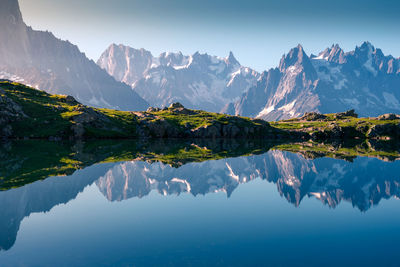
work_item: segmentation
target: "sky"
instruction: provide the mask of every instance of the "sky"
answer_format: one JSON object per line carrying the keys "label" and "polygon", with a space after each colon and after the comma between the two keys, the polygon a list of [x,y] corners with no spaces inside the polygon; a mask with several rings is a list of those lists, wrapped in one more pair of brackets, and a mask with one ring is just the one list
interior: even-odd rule
{"label": "sky", "polygon": [[327,47],[337,43],[346,51],[352,50],[364,41],[370,41],[374,46],[382,49],[384,53],[400,58],[400,1],[396,0],[247,0],[240,1],[232,0],[85,0],[19,0],[25,22],[36,30],[49,30],[58,37],[76,44],[88,57],[96,61],[104,50],[112,43],[128,45],[135,48],[144,48],[157,55],[165,51],[177,52],[181,51],[185,54],[192,54],[197,51],[226,58],[231,50],[241,64],[261,71],[278,66],[281,56],[300,43],[308,54],[317,54]]}

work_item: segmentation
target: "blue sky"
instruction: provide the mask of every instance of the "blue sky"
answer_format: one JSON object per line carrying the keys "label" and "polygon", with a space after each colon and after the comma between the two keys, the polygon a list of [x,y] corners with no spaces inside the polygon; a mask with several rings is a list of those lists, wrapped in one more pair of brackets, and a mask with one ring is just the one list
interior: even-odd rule
{"label": "blue sky", "polygon": [[365,41],[369,41],[377,47],[382,48],[384,53],[400,58],[400,1],[376,0],[251,0],[244,1],[224,0],[85,0],[19,0],[25,22],[35,29],[52,31],[57,37],[68,40],[75,44],[92,59],[96,60],[111,43],[121,43],[137,48],[144,48],[156,55],[164,51],[181,51],[187,55],[198,51],[220,56],[227,56],[231,50],[242,64],[261,71],[278,65],[281,56],[299,43],[303,45],[307,53],[316,53],[337,42],[346,52]]}

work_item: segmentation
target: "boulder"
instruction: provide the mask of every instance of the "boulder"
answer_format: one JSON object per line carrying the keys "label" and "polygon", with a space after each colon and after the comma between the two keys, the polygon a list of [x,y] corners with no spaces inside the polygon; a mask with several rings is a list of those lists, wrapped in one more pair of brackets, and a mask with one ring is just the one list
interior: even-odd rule
{"label": "boulder", "polygon": [[325,115],[315,112],[309,112],[305,113],[300,119],[302,120],[309,121],[314,121],[323,120],[327,118]]}
{"label": "boulder", "polygon": [[388,114],[384,114],[378,117],[377,119],[380,120],[393,120],[400,119],[400,116],[392,113]]}
{"label": "boulder", "polygon": [[177,102],[172,104],[168,107],[171,109],[184,108],[184,107],[181,103]]}
{"label": "boulder", "polygon": [[354,109],[348,111],[335,114],[334,117],[336,119],[342,119],[347,117],[351,117],[358,118],[358,114],[356,113]]}
{"label": "boulder", "polygon": [[149,108],[145,111],[149,113],[156,112],[157,112],[161,110],[160,108],[149,107]]}
{"label": "boulder", "polygon": [[65,103],[72,105],[76,105],[80,104],[73,96],[69,95],[67,95],[65,99]]}

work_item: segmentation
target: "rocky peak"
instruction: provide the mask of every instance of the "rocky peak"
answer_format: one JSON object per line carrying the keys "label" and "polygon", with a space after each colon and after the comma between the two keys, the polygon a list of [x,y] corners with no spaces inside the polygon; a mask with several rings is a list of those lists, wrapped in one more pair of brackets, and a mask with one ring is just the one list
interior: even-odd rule
{"label": "rocky peak", "polygon": [[279,70],[280,69],[283,73],[289,66],[301,65],[306,61],[308,60],[308,56],[305,53],[302,46],[299,44],[298,46],[290,50],[288,54],[283,56],[280,62]]}
{"label": "rocky peak", "polygon": [[[144,49],[136,49],[120,44],[121,45],[112,44],[101,56],[97,62],[100,67],[106,70],[113,76],[118,80],[128,83],[133,82],[142,77],[144,72],[151,66],[153,62],[153,58],[152,53]],[[132,70],[131,75],[126,75],[126,70]]]}
{"label": "rocky peak", "polygon": [[357,46],[354,51],[354,54],[356,58],[363,59],[366,61],[368,58],[372,56],[372,55],[375,51],[375,47],[369,42],[363,42],[361,46]]}
{"label": "rocky peak", "polygon": [[345,54],[338,44],[334,44],[329,48],[327,48],[316,57],[313,57],[313,59],[317,59],[326,60],[330,62],[333,62],[341,64],[345,62]]}
{"label": "rocky peak", "polygon": [[366,51],[364,50],[370,50],[374,51],[375,49],[375,48],[370,42],[366,41],[365,42],[364,41],[359,49],[362,50]]}
{"label": "rocky peak", "polygon": [[240,64],[237,60],[233,54],[233,53],[231,50],[229,54],[230,55],[226,58],[225,62],[229,65],[240,65]]}
{"label": "rocky peak", "polygon": [[302,46],[299,44],[298,46],[290,50],[288,54],[283,56],[280,62],[279,69],[282,72],[288,72],[294,73],[292,72],[300,73],[304,72],[307,78],[311,79],[313,80],[317,78],[317,75],[315,70],[310,60],[310,59],[305,52]]}
{"label": "rocky peak", "polygon": [[175,53],[169,52],[164,52],[160,54],[159,59],[161,65],[166,66],[170,65],[172,66],[184,64],[185,58],[185,56],[180,52]]}
{"label": "rocky peak", "polygon": [[22,24],[23,22],[22,17],[19,6],[18,0],[1,0],[0,3],[0,23],[3,28],[3,25],[13,25]]}

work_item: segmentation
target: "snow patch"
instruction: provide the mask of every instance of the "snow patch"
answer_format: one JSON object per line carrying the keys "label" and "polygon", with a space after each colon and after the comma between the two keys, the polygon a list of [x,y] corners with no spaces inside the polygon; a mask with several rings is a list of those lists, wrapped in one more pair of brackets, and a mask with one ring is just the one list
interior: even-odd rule
{"label": "snow patch", "polygon": [[275,110],[275,106],[271,106],[264,108],[257,116],[257,117],[261,117],[266,115],[270,113]]}
{"label": "snow patch", "polygon": [[296,100],[295,100],[290,103],[286,105],[281,107],[277,110],[282,111],[284,111],[282,112],[289,113],[292,118],[295,114],[295,111],[293,109],[296,102]]}
{"label": "snow patch", "polygon": [[329,56],[329,53],[326,57],[324,54],[324,53],[322,53],[318,56],[313,58],[313,59],[318,60],[328,60]]}

